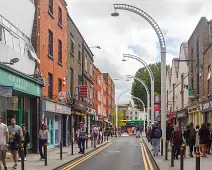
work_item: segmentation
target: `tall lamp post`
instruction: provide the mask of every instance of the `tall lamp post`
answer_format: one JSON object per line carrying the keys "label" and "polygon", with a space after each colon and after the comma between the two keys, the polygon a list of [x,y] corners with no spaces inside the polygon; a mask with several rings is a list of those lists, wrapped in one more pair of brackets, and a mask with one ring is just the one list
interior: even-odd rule
{"label": "tall lamp post", "polygon": [[145,12],[142,10],[136,7],[130,5],[124,4],[114,4],[113,7],[114,5],[115,12],[110,15],[113,16],[119,16],[119,13],[115,11],[119,9],[122,10],[126,10],[134,13],[139,15],[149,23],[155,31],[158,37],[160,45],[161,55],[161,122],[163,134],[162,137],[165,141],[166,137],[166,46],[164,37],[162,32],[160,28],[153,18]]}
{"label": "tall lamp post", "polygon": [[[144,65],[148,72],[150,77],[151,83],[151,121],[153,124],[154,120],[154,78],[153,74],[151,70],[148,66],[148,65],[145,61],[138,57],[134,55],[127,54],[123,54],[123,60],[121,61],[126,61],[126,58],[130,58],[138,61]],[[148,112],[149,114],[149,109]]]}
{"label": "tall lamp post", "polygon": [[144,131],[145,133],[145,128],[146,114],[145,105],[143,101],[139,98],[132,95],[131,97],[132,99],[136,99],[136,100],[140,101],[144,109],[145,116],[144,123]]}

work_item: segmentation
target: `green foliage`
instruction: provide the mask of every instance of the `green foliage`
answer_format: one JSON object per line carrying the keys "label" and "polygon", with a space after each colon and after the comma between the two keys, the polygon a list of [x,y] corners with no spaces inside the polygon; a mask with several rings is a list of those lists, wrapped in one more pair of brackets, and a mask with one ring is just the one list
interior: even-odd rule
{"label": "green foliage", "polygon": [[[121,120],[123,120],[123,116],[124,114],[120,109],[118,112],[118,128],[121,128],[121,122],[122,124]],[[114,127],[116,124],[116,113],[113,109],[112,111],[112,120]]]}
{"label": "green foliage", "polygon": [[[157,95],[161,94],[161,64],[160,62],[155,64],[150,64],[148,67],[151,69],[154,76],[154,85],[155,95]],[[145,88],[139,81],[135,80],[133,84],[132,85],[132,89],[131,94],[139,98],[145,103],[145,107],[147,107],[147,94]],[[151,82],[149,74],[146,68],[144,67],[142,68],[140,68],[136,73],[136,77],[137,77],[143,80],[148,87],[150,94],[151,92]],[[143,108],[141,103],[137,100],[134,100],[135,104],[141,109]]]}

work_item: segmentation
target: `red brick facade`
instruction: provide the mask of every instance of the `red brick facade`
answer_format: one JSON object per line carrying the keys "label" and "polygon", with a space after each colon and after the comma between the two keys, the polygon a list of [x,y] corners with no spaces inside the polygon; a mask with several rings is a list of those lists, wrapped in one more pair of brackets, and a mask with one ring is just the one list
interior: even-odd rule
{"label": "red brick facade", "polygon": [[[32,42],[35,49],[36,53],[40,59],[40,71],[42,75],[46,82],[46,86],[43,90],[43,96],[48,98],[48,73],[53,74],[53,90],[52,99],[56,100],[58,93],[58,79],[62,79],[62,91],[68,92],[68,84],[67,78],[68,74],[67,69],[67,46],[68,38],[67,40],[68,34],[68,25],[67,20],[68,13],[66,4],[64,0],[53,0],[53,14],[49,10],[49,0],[35,0],[36,11],[34,24],[33,31]],[[49,56],[49,29],[53,34],[53,56]],[[58,49],[59,39],[62,43],[62,63],[59,63],[58,60],[59,53]],[[59,12],[59,7],[62,12],[62,25],[58,24],[59,22],[58,16]]]}

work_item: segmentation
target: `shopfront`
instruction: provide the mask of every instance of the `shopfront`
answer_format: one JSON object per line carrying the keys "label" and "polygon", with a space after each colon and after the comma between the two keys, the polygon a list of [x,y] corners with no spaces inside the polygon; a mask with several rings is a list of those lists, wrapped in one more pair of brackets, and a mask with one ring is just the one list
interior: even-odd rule
{"label": "shopfront", "polygon": [[48,144],[49,142],[48,148],[51,149],[49,148],[59,147],[60,141],[61,140],[63,141],[63,145],[66,146],[68,145],[69,135],[69,129],[68,125],[69,115],[71,115],[71,107],[68,107],[68,106],[56,103],[47,100],[43,100],[42,103],[42,123],[44,123],[47,125],[48,133],[48,140],[49,138]]}
{"label": "shopfront", "polygon": [[188,113],[187,109],[182,109],[184,110],[177,111],[176,114],[177,121],[179,126],[181,130],[181,131],[185,131],[186,130],[186,126],[189,124],[188,121]]}
{"label": "shopfront", "polygon": [[204,123],[212,123],[212,100],[207,101],[203,102],[202,106],[203,118]]}
{"label": "shopfront", "polygon": [[90,106],[88,106],[88,111],[87,109],[88,117],[88,130],[89,134],[91,130],[91,126],[96,124],[95,123],[96,110]]}
{"label": "shopfront", "polygon": [[28,130],[30,134],[31,141],[30,146],[30,150],[33,152],[37,152],[37,136],[39,128],[40,122],[40,107],[41,105],[40,100],[42,93],[43,82],[39,80],[30,77],[24,74],[6,66],[0,64],[0,114],[3,118],[4,124],[10,125],[11,118],[15,118],[18,125],[26,124]]}
{"label": "shopfront", "polygon": [[75,133],[79,126],[80,121],[81,122],[85,122],[85,120],[87,112],[87,104],[86,102],[82,102],[76,99],[73,99],[72,110],[72,119],[71,123],[73,130],[73,131],[75,135],[75,141],[76,139],[76,133]]}
{"label": "shopfront", "polygon": [[188,123],[193,122],[194,126],[199,125],[200,127],[203,122],[202,108],[202,104],[197,104],[199,105],[192,106],[188,108],[189,121],[190,122]]}

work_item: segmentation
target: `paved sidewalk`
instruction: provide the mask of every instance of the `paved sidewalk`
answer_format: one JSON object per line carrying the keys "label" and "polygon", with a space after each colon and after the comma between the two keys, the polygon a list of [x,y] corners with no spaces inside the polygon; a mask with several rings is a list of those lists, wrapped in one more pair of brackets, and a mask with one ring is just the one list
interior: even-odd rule
{"label": "paved sidewalk", "polygon": [[[63,147],[63,158],[64,159],[60,160],[60,152],[59,148],[55,148],[49,151],[48,152],[48,166],[44,166],[44,161],[40,161],[40,155],[38,154],[28,154],[27,157],[27,161],[25,161],[25,170],[36,170],[40,169],[45,170],[51,170],[64,164],[77,158],[81,156],[83,154],[79,154],[79,149],[77,144],[74,144],[74,153],[75,154],[71,155],[71,147]],[[11,170],[14,164],[11,160],[7,160],[8,170]],[[89,141],[88,145],[88,149],[85,150],[85,152],[89,152],[95,149],[92,147],[91,146],[91,141]],[[112,138],[108,138],[110,139],[99,145],[97,145],[97,148],[102,146],[104,144],[110,142]],[[21,170],[21,164],[19,161],[17,170]]]}
{"label": "paved sidewalk", "polygon": [[[178,160],[174,160],[174,167],[171,167],[171,152],[168,152],[168,161],[165,161],[165,156],[158,156],[154,157],[154,159],[156,162],[159,168],[159,169],[164,170],[180,170],[180,155]],[[184,158],[184,169],[189,170],[195,170],[196,168],[196,156],[194,153],[194,158],[190,158],[188,152],[186,155],[186,158]],[[205,158],[200,157],[200,169],[203,170],[211,170],[212,168],[212,156],[210,155],[209,155]],[[148,145],[147,146],[153,155],[152,148],[152,147],[150,143],[149,144],[147,140],[144,136],[143,138],[144,142]]]}

